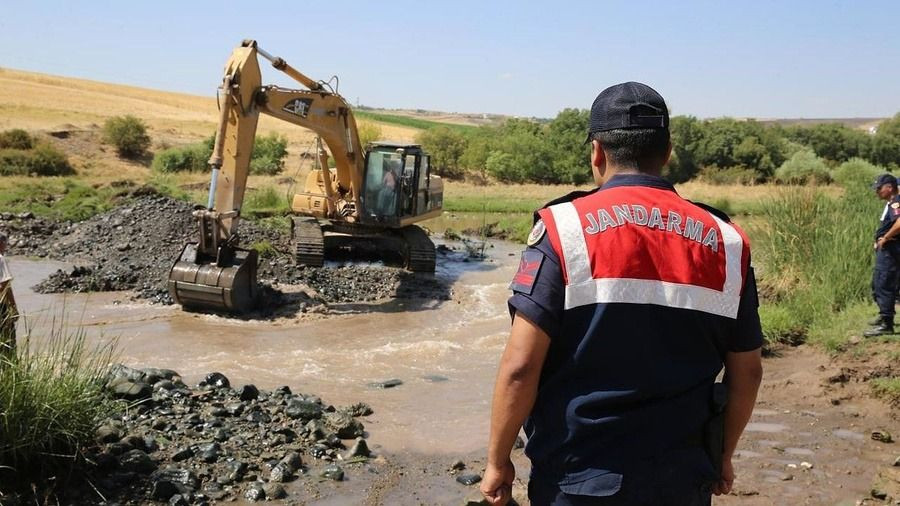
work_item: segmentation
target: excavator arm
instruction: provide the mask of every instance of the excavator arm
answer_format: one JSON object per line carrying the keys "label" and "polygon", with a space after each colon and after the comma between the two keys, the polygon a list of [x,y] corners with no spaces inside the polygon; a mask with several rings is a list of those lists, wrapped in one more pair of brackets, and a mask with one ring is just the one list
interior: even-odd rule
{"label": "excavator arm", "polygon": [[[199,242],[186,245],[170,272],[168,283],[171,296],[185,307],[198,307],[241,312],[251,309],[256,299],[256,272],[258,259],[256,251],[238,248],[237,226],[244,198],[255,136],[260,112],[314,131],[324,140],[334,158],[336,167],[335,188],[324,152],[319,154],[323,169],[323,184],[328,203],[325,216],[348,206],[358,209],[363,159],[355,120],[349,106],[343,98],[289,66],[283,59],[274,57],[257,47],[256,41],[246,40],[232,54],[225,67],[220,100],[220,113],[210,165],[211,177],[207,207],[193,211],[199,226]],[[262,85],[257,55],[261,55],[272,62],[273,66],[309,89],[294,90]]]}

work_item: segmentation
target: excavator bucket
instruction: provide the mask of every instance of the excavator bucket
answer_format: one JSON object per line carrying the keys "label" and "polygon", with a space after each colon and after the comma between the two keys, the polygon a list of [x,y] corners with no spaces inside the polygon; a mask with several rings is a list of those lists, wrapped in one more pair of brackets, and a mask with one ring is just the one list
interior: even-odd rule
{"label": "excavator bucket", "polygon": [[168,290],[173,299],[185,308],[198,309],[209,309],[242,314],[255,308],[258,296],[257,275],[258,255],[256,251],[237,248],[219,248],[219,258],[209,262],[198,261],[198,243],[188,243],[171,269],[168,280]]}

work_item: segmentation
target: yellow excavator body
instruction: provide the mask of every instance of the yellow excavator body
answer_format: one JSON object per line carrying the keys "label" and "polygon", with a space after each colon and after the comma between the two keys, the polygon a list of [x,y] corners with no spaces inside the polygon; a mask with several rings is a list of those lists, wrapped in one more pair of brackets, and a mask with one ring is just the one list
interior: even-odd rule
{"label": "yellow excavator body", "polygon": [[[220,96],[220,116],[210,163],[211,175],[208,205],[193,212],[198,222],[198,241],[187,244],[171,268],[167,282],[171,296],[184,307],[243,313],[254,308],[257,301],[257,252],[239,247],[238,227],[260,112],[315,132],[327,147],[317,152],[318,168],[310,172],[301,191],[292,197],[292,237],[297,265],[321,266],[328,251],[353,249],[359,245],[400,259],[400,264],[413,271],[434,273],[434,246],[424,231],[414,223],[442,214],[443,183],[430,172],[430,157],[416,144],[377,142],[361,147],[355,118],[347,101],[325,83],[312,80],[280,59],[265,52],[252,40],[246,40],[233,51],[225,67]],[[262,56],[307,89],[290,89],[263,84],[257,56]],[[329,155],[333,159],[334,170],[329,167]]]}

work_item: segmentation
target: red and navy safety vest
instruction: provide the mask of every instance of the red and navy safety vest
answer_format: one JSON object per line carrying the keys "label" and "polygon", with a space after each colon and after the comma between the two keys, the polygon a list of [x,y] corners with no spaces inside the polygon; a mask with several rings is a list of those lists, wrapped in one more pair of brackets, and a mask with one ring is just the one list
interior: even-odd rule
{"label": "red and navy safety vest", "polygon": [[730,318],[736,317],[749,260],[749,243],[741,228],[682,198],[674,191],[643,186],[621,186],[541,209],[539,214],[547,229],[548,239],[560,260],[565,284],[565,309],[596,303],[632,303],[651,304],[700,311]]}
{"label": "red and navy safety vest", "polygon": [[702,428],[709,417],[713,382],[722,369],[726,352],[758,349],[762,338],[756,308],[755,281],[751,271],[749,242],[743,232],[719,211],[683,200],[669,183],[656,175],[617,175],[599,190],[576,198],[565,198],[537,212],[539,217],[514,282],[510,308],[543,328],[551,340],[542,370],[536,401],[525,426],[528,441],[525,452],[532,460],[532,479],[550,480],[568,494],[613,495],[626,483],[644,483],[664,470],[676,479],[714,479],[712,467],[699,443]]}

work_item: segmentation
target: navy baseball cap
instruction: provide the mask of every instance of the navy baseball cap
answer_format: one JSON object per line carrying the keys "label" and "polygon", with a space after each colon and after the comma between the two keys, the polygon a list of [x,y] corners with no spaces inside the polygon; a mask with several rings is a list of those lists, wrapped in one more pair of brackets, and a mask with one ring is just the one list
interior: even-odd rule
{"label": "navy baseball cap", "polygon": [[591,107],[588,140],[593,133],[618,129],[657,128],[666,130],[669,126],[669,116],[667,107],[661,95],[649,86],[636,82],[627,82],[608,87],[597,96]]}
{"label": "navy baseball cap", "polygon": [[896,187],[897,185],[897,180],[893,174],[885,173],[878,176],[874,182],[872,186],[872,190],[878,190],[882,186],[886,184],[891,184]]}

